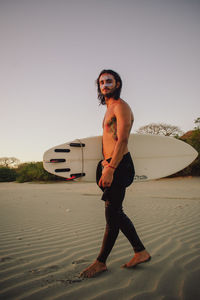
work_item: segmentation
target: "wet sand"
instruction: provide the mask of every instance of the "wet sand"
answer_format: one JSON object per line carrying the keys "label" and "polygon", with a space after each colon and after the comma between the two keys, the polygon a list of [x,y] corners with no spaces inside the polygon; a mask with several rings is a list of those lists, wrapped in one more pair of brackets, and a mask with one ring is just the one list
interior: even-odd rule
{"label": "wet sand", "polygon": [[104,213],[104,202],[100,200],[101,192],[94,183],[70,182],[47,184],[23,183],[0,183],[0,299],[93,299],[172,300],[195,300],[200,299],[200,290],[199,285],[200,269],[200,178],[172,178],[146,182],[134,183],[127,191],[126,198],[124,204],[124,210],[132,220],[144,244],[152,256],[152,260],[133,269],[123,269],[119,267],[130,259],[133,254],[131,246],[121,232],[107,262],[108,270],[97,277],[89,279],[79,279],[79,273],[91,263],[96,257],[100,248],[105,226]]}

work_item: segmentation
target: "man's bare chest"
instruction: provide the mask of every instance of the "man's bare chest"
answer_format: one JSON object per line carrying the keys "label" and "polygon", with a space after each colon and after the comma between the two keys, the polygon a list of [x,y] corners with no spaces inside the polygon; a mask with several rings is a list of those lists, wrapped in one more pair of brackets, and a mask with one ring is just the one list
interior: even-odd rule
{"label": "man's bare chest", "polygon": [[107,112],[105,114],[103,122],[103,129],[110,127],[116,124],[116,117],[113,110],[107,110]]}
{"label": "man's bare chest", "polygon": [[104,135],[111,135],[114,140],[117,140],[117,120],[115,115],[113,111],[107,111],[105,115],[103,123],[103,127]]}

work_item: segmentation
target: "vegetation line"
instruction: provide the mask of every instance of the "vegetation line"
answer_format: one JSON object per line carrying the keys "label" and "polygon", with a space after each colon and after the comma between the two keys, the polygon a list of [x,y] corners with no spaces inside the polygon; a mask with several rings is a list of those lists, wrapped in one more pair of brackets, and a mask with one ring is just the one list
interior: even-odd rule
{"label": "vegetation line", "polygon": [[[44,170],[42,162],[33,162],[20,164],[18,159],[13,157],[2,157],[0,160],[0,182],[7,182],[16,181],[21,183],[25,182],[38,181],[42,181],[46,182],[51,181],[62,181],[66,179],[55,175],[53,175]],[[136,132],[141,133],[156,134],[161,135],[172,136],[185,142],[189,144],[196,149],[199,154],[195,161],[187,167],[179,172],[168,177],[187,176],[200,176],[200,118],[198,118],[194,121],[195,125],[196,125],[194,129],[180,136],[179,135],[181,132],[178,127],[165,124],[156,124],[152,123],[148,125],[142,127]]]}

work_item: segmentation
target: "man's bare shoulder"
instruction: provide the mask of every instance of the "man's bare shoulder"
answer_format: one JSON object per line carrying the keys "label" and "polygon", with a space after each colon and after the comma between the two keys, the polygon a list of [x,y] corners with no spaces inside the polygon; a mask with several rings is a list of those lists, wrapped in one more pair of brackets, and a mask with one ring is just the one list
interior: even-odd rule
{"label": "man's bare shoulder", "polygon": [[115,105],[114,109],[116,112],[119,111],[124,111],[133,113],[132,112],[132,111],[128,103],[122,99],[119,99],[117,105]]}

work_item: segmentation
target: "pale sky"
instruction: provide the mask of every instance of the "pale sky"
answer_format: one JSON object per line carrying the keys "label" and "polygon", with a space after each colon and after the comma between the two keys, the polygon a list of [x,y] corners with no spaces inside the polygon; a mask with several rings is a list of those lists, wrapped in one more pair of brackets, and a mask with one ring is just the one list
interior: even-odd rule
{"label": "pale sky", "polygon": [[41,161],[45,150],[56,145],[79,138],[102,134],[102,120],[106,107],[98,105],[95,81],[102,69],[107,68],[117,71],[122,78],[123,84],[121,97],[128,102],[134,112],[135,120],[132,132],[136,131],[139,127],[154,122],[161,122],[178,126],[185,132],[194,128],[194,121],[200,114],[200,0],[64,0],[0,0],[0,89],[1,111],[0,122],[1,134],[0,157],[7,156],[14,156],[22,161]]}

